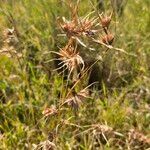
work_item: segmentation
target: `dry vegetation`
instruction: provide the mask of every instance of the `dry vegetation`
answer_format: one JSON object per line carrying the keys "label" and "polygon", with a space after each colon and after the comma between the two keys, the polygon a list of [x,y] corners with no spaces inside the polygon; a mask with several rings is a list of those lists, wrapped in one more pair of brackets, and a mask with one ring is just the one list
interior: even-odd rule
{"label": "dry vegetation", "polygon": [[142,0],[128,1],[121,16],[114,13],[109,0],[106,4],[106,11],[102,13],[98,9],[96,1],[90,0],[70,1],[72,0],[37,0],[33,1],[29,0],[1,0],[0,3],[0,99],[0,150],[13,150],[20,149],[51,150],[55,149],[62,150],[150,150],[150,42],[150,0]]}

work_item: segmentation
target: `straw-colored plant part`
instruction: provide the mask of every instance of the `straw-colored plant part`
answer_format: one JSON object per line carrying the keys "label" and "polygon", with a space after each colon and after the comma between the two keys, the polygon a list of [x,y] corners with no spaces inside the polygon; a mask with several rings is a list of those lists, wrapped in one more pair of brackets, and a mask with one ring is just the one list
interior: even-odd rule
{"label": "straw-colored plant part", "polygon": [[95,31],[94,29],[97,23],[98,17],[90,17],[90,16],[93,12],[88,13],[85,17],[79,17],[78,14],[78,7],[80,0],[78,0],[76,4],[77,5],[72,5],[74,4],[70,1],[67,1],[67,4],[70,9],[71,15],[71,19],[70,21],[68,20],[64,17],[62,17],[62,21],[61,22],[59,18],[58,21],[58,23],[62,29],[66,34],[69,38],[73,36],[91,35],[93,35]]}
{"label": "straw-colored plant part", "polygon": [[89,92],[87,88],[84,89],[77,93],[76,92],[72,92],[72,95],[68,97],[62,105],[67,104],[67,105],[72,107],[73,109],[78,110],[78,109],[80,106],[85,100],[85,99],[89,98]]}
{"label": "straw-colored plant part", "polygon": [[11,44],[9,45],[14,45],[18,42],[18,38],[16,32],[14,28],[6,28],[3,33],[4,41],[4,43]]}
{"label": "straw-colored plant part", "polygon": [[65,32],[68,37],[75,36],[79,34],[78,29],[77,31],[76,23],[75,25],[74,21],[67,21],[63,16],[63,23],[60,23],[60,26],[64,32]]}
{"label": "straw-colored plant part", "polygon": [[111,12],[110,16],[105,15],[101,14],[103,15],[99,14],[100,21],[100,25],[101,23],[102,27],[108,29],[111,22],[112,14]]}
{"label": "straw-colored plant part", "polygon": [[108,34],[102,37],[102,41],[104,44],[111,45],[113,43],[114,39],[114,35],[110,34]]}
{"label": "straw-colored plant part", "polygon": [[22,56],[22,54],[16,51],[16,46],[18,42],[18,38],[16,32],[14,28],[10,29],[11,28],[6,28],[3,33],[3,38],[4,38],[3,42],[3,46],[1,50],[0,48],[0,55],[4,55],[11,58],[14,57],[21,58]]}
{"label": "straw-colored plant part", "polygon": [[148,148],[150,147],[150,138],[146,136],[142,133],[139,132],[134,129],[130,129],[129,133],[128,131],[128,136],[129,142],[132,147],[136,146],[137,148],[137,146],[140,147],[144,147],[144,146]]}
{"label": "straw-colored plant part", "polygon": [[79,31],[84,35],[90,36],[93,35],[97,32],[96,28],[96,24],[97,24],[98,17],[89,18],[89,13],[87,16],[80,20],[80,17],[79,19],[78,23],[79,21],[78,25],[79,23]]}
{"label": "straw-colored plant part", "polygon": [[62,21],[60,22],[59,20],[58,22],[63,31],[66,33],[67,37],[77,36],[78,37],[84,35],[88,35],[86,36],[93,35],[97,30],[95,28],[97,23],[98,17],[89,18],[89,15],[91,14],[86,15],[88,16],[82,17],[81,18],[79,17],[77,18],[69,21],[64,17],[62,17]]}
{"label": "straw-colored plant part", "polygon": [[57,114],[58,110],[55,108],[56,107],[52,105],[51,108],[45,108],[43,112],[42,113],[45,117],[50,116]]}
{"label": "straw-colored plant part", "polygon": [[93,129],[92,134],[93,132],[93,137],[96,138],[97,141],[100,142],[104,143],[108,142],[108,138],[107,140],[108,137],[113,137],[114,135],[113,128],[106,125],[102,125],[98,124],[97,125],[93,125]]}
{"label": "straw-colored plant part", "polygon": [[56,145],[52,142],[48,140],[44,141],[39,144],[35,146],[34,150],[42,150],[40,149],[45,150],[56,150]]}
{"label": "straw-colored plant part", "polygon": [[61,66],[59,67],[55,70],[59,70],[63,69],[64,72],[67,68],[69,72],[69,78],[70,76],[73,71],[77,71],[78,67],[80,70],[81,71],[85,70],[84,69],[84,62],[82,58],[79,54],[78,50],[72,45],[68,44],[70,45],[68,45],[65,47],[64,48],[60,48],[60,51],[58,52],[52,52],[58,55],[59,56],[58,60],[62,61],[57,65]]}

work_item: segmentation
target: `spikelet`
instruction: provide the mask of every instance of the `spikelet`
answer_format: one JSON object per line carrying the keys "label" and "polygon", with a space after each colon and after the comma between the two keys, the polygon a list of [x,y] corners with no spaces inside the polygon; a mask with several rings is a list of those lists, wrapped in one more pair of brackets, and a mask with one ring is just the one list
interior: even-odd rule
{"label": "spikelet", "polygon": [[84,62],[82,58],[79,54],[79,53],[75,47],[74,49],[74,46],[70,44],[66,44],[68,45],[63,48],[62,49],[61,47],[59,52],[52,52],[58,55],[59,56],[59,60],[62,61],[57,65],[61,66],[59,67],[55,70],[59,70],[63,69],[64,72],[67,68],[69,71],[69,76],[70,76],[72,72],[78,68],[78,67],[81,68],[81,71],[84,70]]}
{"label": "spikelet", "polygon": [[88,14],[88,15],[84,17],[80,17],[72,18],[73,19],[68,21],[65,17],[62,17],[62,22],[59,17],[57,21],[59,25],[64,32],[65,34],[66,32],[67,37],[77,36],[78,37],[84,35],[88,35],[86,36],[92,35],[96,32],[95,28],[97,23],[98,17],[89,18],[89,16],[91,13]]}
{"label": "spikelet", "polygon": [[102,37],[102,42],[105,44],[111,45],[113,43],[114,39],[114,35],[110,34],[108,34]]}
{"label": "spikelet", "polygon": [[71,93],[73,94],[67,98],[63,104],[63,105],[66,104],[75,110],[78,110],[80,106],[84,101],[85,99],[89,98],[89,92],[87,88],[86,88],[82,90],[77,93],[75,92]]}

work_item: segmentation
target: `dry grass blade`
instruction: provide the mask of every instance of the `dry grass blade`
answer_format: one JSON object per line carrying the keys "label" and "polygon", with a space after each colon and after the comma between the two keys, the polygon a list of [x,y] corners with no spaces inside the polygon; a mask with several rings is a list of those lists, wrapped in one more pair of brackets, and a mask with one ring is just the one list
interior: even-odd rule
{"label": "dry grass blade", "polygon": [[93,42],[95,42],[102,45],[103,46],[104,46],[109,49],[114,49],[115,50],[123,53],[131,56],[137,57],[137,55],[126,52],[124,49],[116,48],[111,45],[105,44],[104,42],[97,40],[93,39],[92,38]]}

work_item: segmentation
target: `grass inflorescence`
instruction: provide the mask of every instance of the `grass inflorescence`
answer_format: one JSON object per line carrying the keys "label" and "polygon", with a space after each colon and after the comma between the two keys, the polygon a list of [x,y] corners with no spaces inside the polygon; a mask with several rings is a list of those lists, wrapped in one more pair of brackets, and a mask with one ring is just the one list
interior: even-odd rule
{"label": "grass inflorescence", "polygon": [[150,37],[150,15],[149,8],[150,4],[149,0],[127,1],[123,14],[119,16],[112,8],[112,4],[107,0],[105,12],[99,12],[96,1],[90,0],[85,1],[57,0],[37,0],[33,1],[29,0],[9,0],[0,1],[0,108],[0,149],[4,150],[27,149],[58,149],[63,150],[70,149],[93,150],[99,149],[142,150],[150,149],[150,62],[150,47],[149,43]]}

